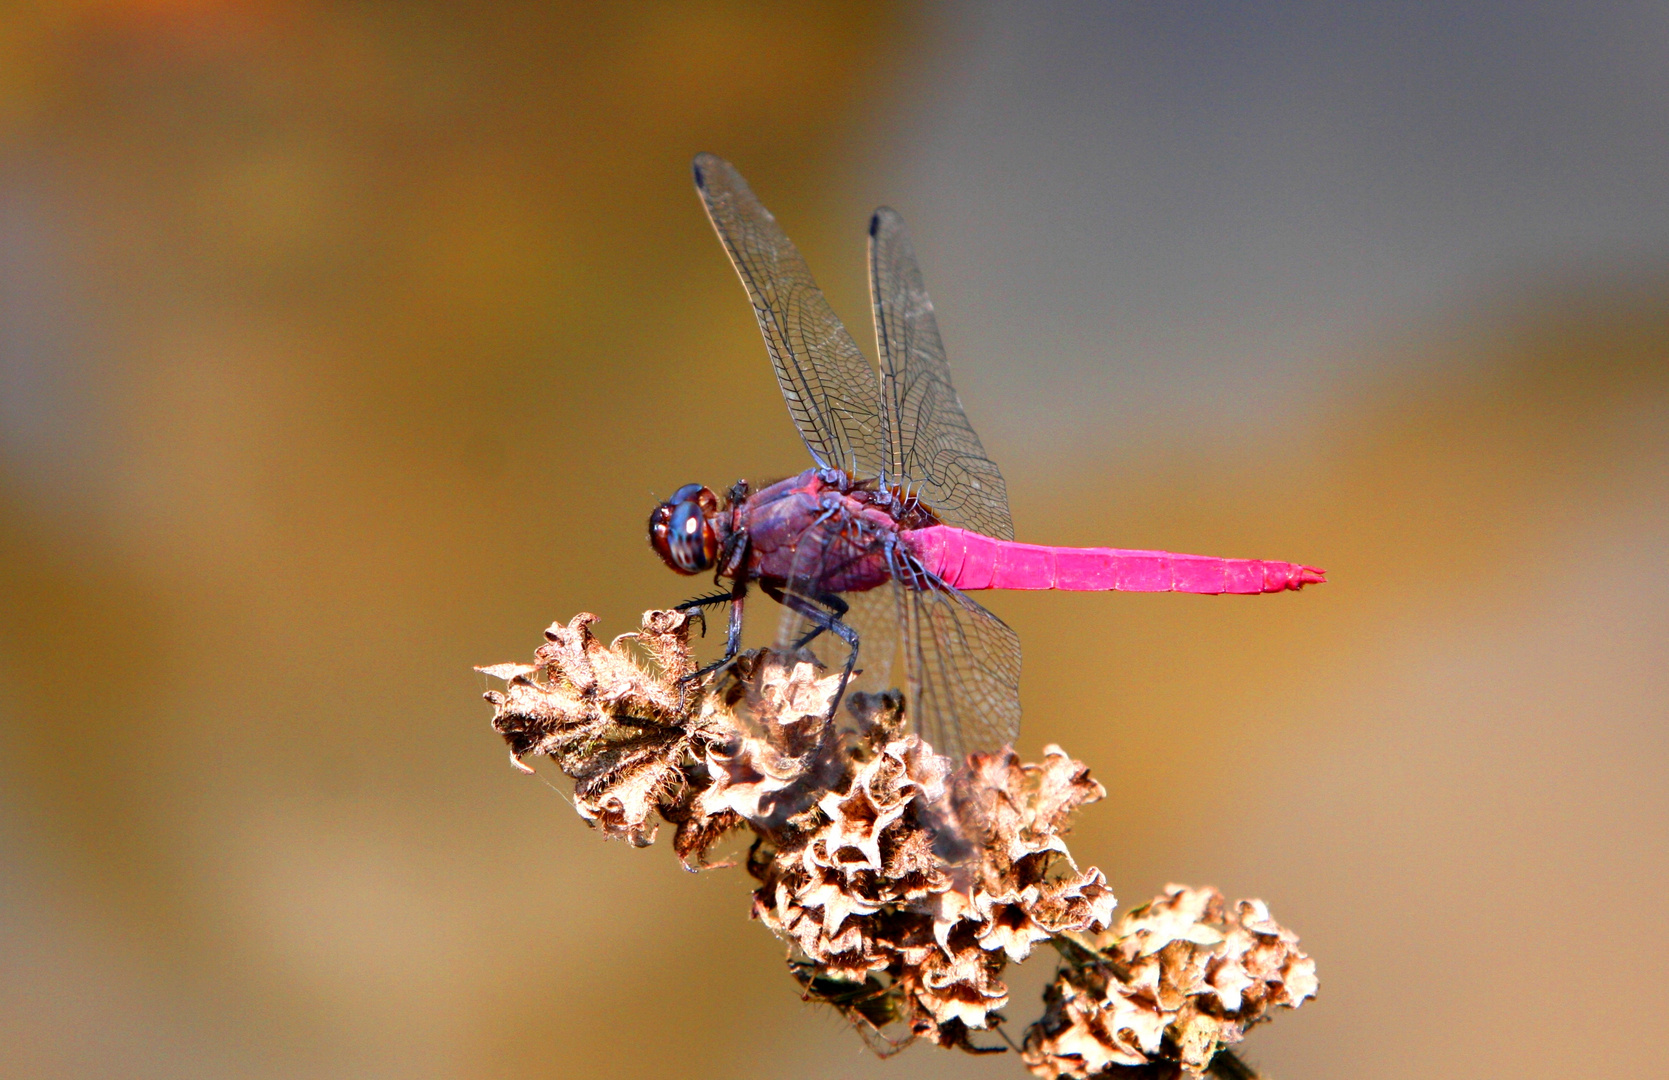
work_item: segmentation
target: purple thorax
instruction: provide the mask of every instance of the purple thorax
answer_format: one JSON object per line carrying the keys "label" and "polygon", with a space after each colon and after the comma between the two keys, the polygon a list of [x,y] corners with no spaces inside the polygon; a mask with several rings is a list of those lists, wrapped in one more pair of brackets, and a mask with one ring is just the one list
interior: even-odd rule
{"label": "purple thorax", "polygon": [[727,537],[736,529],[745,533],[750,546],[744,576],[779,588],[801,577],[808,566],[816,569],[815,585],[820,593],[864,592],[886,583],[892,576],[887,555],[905,529],[937,523],[929,512],[870,482],[856,483],[837,470],[811,469],[749,494],[732,515],[721,515],[721,535]]}

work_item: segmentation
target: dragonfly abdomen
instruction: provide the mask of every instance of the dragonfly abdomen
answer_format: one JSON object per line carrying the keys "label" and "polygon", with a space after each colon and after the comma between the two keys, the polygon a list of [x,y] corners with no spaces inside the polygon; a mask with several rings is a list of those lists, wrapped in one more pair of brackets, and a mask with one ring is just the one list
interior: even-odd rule
{"label": "dragonfly abdomen", "polygon": [[1294,590],[1325,580],[1323,571],[1299,564],[1245,559],[1228,559],[1145,550],[1057,547],[1004,541],[947,525],[903,532],[904,545],[930,571],[954,587],[965,591],[991,589],[1094,591],[1184,592],[1204,594],[1253,594]]}

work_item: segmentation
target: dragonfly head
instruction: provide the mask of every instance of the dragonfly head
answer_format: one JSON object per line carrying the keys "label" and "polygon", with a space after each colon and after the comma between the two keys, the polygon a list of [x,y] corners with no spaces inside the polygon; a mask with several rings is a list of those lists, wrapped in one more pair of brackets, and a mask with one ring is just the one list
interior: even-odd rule
{"label": "dragonfly head", "polygon": [[652,513],[649,523],[649,539],[653,548],[674,571],[687,575],[693,575],[712,568],[718,554],[718,537],[714,522],[719,510],[719,499],[712,490],[697,484],[689,484],[679,489]]}

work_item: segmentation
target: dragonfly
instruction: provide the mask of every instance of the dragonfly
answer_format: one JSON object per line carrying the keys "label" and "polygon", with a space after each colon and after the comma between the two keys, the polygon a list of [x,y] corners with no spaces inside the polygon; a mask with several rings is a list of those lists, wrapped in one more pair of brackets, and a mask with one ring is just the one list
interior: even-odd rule
{"label": "dragonfly", "polygon": [[693,162],[695,184],[704,207],[747,292],[790,416],[815,464],[799,474],[759,488],[738,480],[722,500],[710,487],[688,483],[655,508],[649,522],[649,543],[672,570],[687,576],[711,571],[718,591],[678,605],[689,612],[729,604],[725,656],[693,676],[698,679],[733,661],[740,649],[745,601],[753,585],[785,608],[777,646],[795,653],[823,637],[845,647],[832,719],[864,654],[874,663],[890,661],[900,647],[905,661],[906,713],[922,738],[951,759],[1012,743],[1019,730],[1021,646],[1015,631],[967,594],[987,588],[1254,594],[1293,590],[1324,581],[1324,572],[1302,564],[1121,549],[1048,546],[1016,542],[1004,480],[968,420],[952,379],[935,314],[900,214],[882,206],[869,223],[869,280],[879,366],[866,359],[817,286],[801,254],[730,162],[702,153]]}

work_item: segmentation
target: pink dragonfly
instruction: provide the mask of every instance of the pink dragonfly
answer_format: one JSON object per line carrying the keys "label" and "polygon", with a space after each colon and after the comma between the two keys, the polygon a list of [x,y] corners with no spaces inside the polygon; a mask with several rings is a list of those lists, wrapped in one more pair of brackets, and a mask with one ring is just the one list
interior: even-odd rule
{"label": "pink dragonfly", "polygon": [[723,591],[680,604],[685,611],[730,603],[725,657],[695,677],[727,664],[740,649],[744,601],[752,583],[786,608],[778,646],[801,650],[826,634],[845,645],[837,709],[863,649],[873,665],[884,665],[902,643],[910,714],[925,739],[951,758],[1012,742],[1019,727],[1020,642],[1012,629],[966,594],[983,588],[1254,593],[1277,592],[1323,581],[1322,571],[1292,563],[1182,555],[1159,551],[1041,546],[1015,542],[1004,480],[971,428],[954,387],[932,307],[899,214],[888,208],[877,209],[870,222],[870,284],[881,371],[866,360],[817,287],[802,257],[731,164],[705,153],[694,160],[695,183],[711,220],[747,291],[792,418],[816,466],[756,491],[740,480],[722,503],[712,489],[690,483],[657,507],[650,519],[650,543],[672,569],[687,576],[712,570]]}

